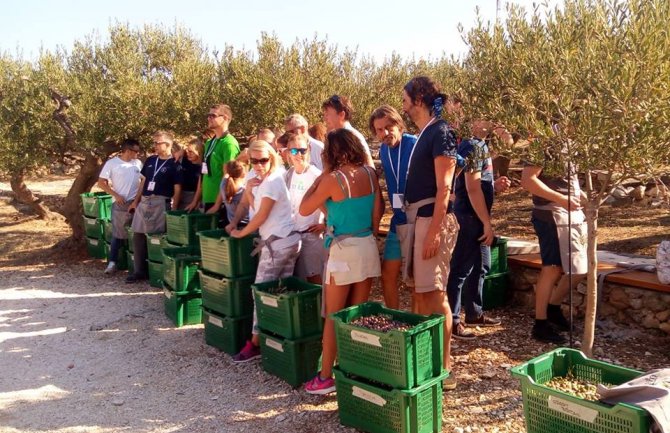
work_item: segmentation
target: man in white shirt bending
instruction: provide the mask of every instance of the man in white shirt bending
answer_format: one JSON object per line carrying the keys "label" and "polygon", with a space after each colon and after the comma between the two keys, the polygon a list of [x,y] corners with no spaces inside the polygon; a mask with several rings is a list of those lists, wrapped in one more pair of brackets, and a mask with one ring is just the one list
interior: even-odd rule
{"label": "man in white shirt bending", "polygon": [[323,120],[326,125],[328,132],[337,129],[343,128],[352,132],[360,141],[367,154],[367,165],[374,167],[374,165],[369,147],[363,135],[351,125],[350,121],[353,111],[353,107],[346,96],[333,95],[322,103]]}

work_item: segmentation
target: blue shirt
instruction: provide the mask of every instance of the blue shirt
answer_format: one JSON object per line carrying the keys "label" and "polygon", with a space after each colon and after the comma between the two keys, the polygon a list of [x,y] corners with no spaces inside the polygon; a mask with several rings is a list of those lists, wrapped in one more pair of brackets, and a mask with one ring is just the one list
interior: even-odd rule
{"label": "blue shirt", "polygon": [[465,161],[465,165],[460,175],[456,178],[454,190],[455,196],[454,212],[458,214],[477,216],[469,199],[465,182],[465,173],[481,172],[481,186],[488,212],[490,215],[494,197],[494,181],[492,161],[490,155],[488,147],[484,141],[475,138],[462,140],[458,147],[458,153]]}
{"label": "blue shirt", "polygon": [[[155,155],[148,157],[140,173],[145,177],[143,196],[158,195],[168,197],[174,196],[174,187],[176,184],[181,185],[183,182],[183,177],[178,165],[172,157],[165,159],[160,159]],[[155,183],[153,191],[149,191],[149,186],[152,181]]]}
{"label": "blue shirt", "polygon": [[385,175],[389,202],[392,208],[393,214],[390,225],[390,231],[395,232],[396,225],[401,224],[406,224],[406,213],[401,209],[393,209],[393,195],[397,193],[404,194],[409,160],[409,157],[416,142],[416,137],[412,135],[403,133],[400,144],[394,147],[391,147],[384,143],[381,144],[380,151],[381,164]]}

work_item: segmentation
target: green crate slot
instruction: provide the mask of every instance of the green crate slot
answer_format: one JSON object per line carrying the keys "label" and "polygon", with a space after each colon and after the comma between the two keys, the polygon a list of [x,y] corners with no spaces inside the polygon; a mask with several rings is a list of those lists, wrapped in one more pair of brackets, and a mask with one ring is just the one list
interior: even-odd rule
{"label": "green crate slot", "polygon": [[197,245],[198,241],[197,232],[205,230],[210,230],[216,228],[218,215],[212,214],[204,214],[200,212],[189,212],[182,210],[166,211],[167,234],[169,242],[185,245]]}
{"label": "green crate slot", "polygon": [[482,293],[483,309],[485,310],[489,310],[503,306],[508,301],[508,294],[509,272],[505,272],[500,274],[490,274],[485,277]]}
{"label": "green crate slot", "polygon": [[83,214],[88,217],[107,219],[107,220],[111,219],[111,211],[113,200],[112,196],[104,192],[96,192],[94,193],[90,192],[88,193],[84,193],[80,195],[82,202],[83,210]]}
{"label": "green crate slot", "polygon": [[202,310],[201,312],[202,299],[199,292],[176,292],[167,286],[163,286],[164,311],[166,315],[173,323],[177,327],[202,323]]}
{"label": "green crate slot", "polygon": [[104,240],[104,235],[102,223],[100,219],[91,217],[83,216],[83,220],[85,231],[86,236],[90,238],[99,239]]}
{"label": "green crate slot", "polygon": [[442,382],[449,374],[444,373],[420,386],[407,390],[388,388],[367,381],[359,377],[355,377],[345,374],[339,366],[334,368],[339,416],[341,424],[371,433],[432,433],[441,432],[442,412]]}
{"label": "green crate slot", "polygon": [[133,253],[134,251],[134,246],[133,242],[134,232],[131,227],[132,226],[128,226],[127,225],[126,230],[128,237],[128,248],[129,252]]}
{"label": "green crate slot", "polygon": [[147,241],[147,249],[148,259],[155,262],[163,263],[163,248],[167,242],[167,238],[166,234],[162,233],[155,233],[146,235]]}
{"label": "green crate slot", "polygon": [[106,242],[110,243],[112,239],[113,235],[113,225],[111,221],[112,220],[102,220],[102,225],[103,235]]}
{"label": "green crate slot", "polygon": [[322,349],[321,335],[295,340],[286,339],[261,331],[260,336],[260,346],[263,370],[280,378],[292,386],[297,387],[308,381],[317,374],[319,361]]}
{"label": "green crate slot", "polygon": [[129,249],[125,251],[128,274],[130,275],[134,274],[134,257],[132,252]]}
{"label": "green crate slot", "polygon": [[214,347],[228,354],[233,355],[237,354],[251,337],[252,325],[253,320],[251,315],[235,318],[225,316],[209,310],[204,307],[204,297],[203,300],[203,309],[202,313],[203,317],[205,341],[207,345]]}
{"label": "green crate slot", "polygon": [[254,276],[241,277],[237,278],[227,278],[209,274],[202,270],[199,270],[199,276],[203,299],[203,307],[230,317],[238,317],[252,314],[253,310],[253,299],[251,286],[254,280]]}
{"label": "green crate slot", "polygon": [[512,375],[520,380],[527,433],[648,433],[651,421],[646,411],[635,406],[621,403],[613,406],[594,401],[588,401],[542,385],[555,377],[564,377],[570,370],[576,378],[596,383],[618,385],[638,377],[642,372],[587,358],[581,351],[565,348],[559,348],[535,358],[511,370]]}
{"label": "green crate slot", "polygon": [[[338,353],[338,362],[343,371],[396,388],[407,389],[420,385],[442,374],[444,316],[438,315],[424,316],[385,308],[379,303],[369,302],[342,310],[330,316],[334,320]],[[404,331],[393,330],[386,333],[351,325],[350,323],[360,317],[385,313],[400,321],[413,325],[411,329]]]}
{"label": "green crate slot", "polygon": [[196,290],[200,290],[200,282],[198,273],[198,269],[200,262],[200,258],[197,247],[170,247],[162,250],[163,254],[163,280],[171,287],[178,291]]}
{"label": "green crate slot", "polygon": [[[119,249],[116,264],[117,270],[127,270],[128,268],[127,248],[124,241]],[[110,257],[111,243],[105,241],[105,256],[109,259]]]}
{"label": "green crate slot", "polygon": [[105,248],[105,243],[102,239],[86,237],[86,243],[87,251],[90,257],[100,259],[106,259]]}
{"label": "green crate slot", "polygon": [[151,287],[159,288],[163,288],[163,263],[155,262],[148,260],[147,263],[149,282]]}
{"label": "green crate slot", "polygon": [[248,236],[239,239],[230,237],[225,230],[208,230],[197,233],[200,240],[200,244],[202,259],[202,268],[206,271],[232,278],[250,275],[254,275],[257,267],[258,256],[251,257],[251,253],[254,249],[253,242],[253,236]]}
{"label": "green crate slot", "polygon": [[503,273],[508,271],[507,252],[507,238],[499,238],[495,246],[491,247],[490,251],[491,265],[489,272],[489,274],[498,274]]}
{"label": "green crate slot", "polygon": [[[323,319],[321,315],[321,286],[309,283],[294,277],[289,277],[284,279],[276,280],[252,285],[259,327],[267,331],[285,338],[296,339],[323,333]],[[286,293],[276,294],[276,288],[280,285],[289,289]]]}

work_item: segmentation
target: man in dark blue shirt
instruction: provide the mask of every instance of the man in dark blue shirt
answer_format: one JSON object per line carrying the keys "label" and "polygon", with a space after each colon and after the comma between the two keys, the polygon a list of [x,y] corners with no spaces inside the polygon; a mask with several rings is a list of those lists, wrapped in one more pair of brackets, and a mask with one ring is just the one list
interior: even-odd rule
{"label": "man in dark blue shirt", "polygon": [[494,238],[490,217],[494,194],[494,185],[492,163],[488,147],[485,142],[475,138],[460,141],[458,152],[465,162],[465,167],[455,180],[455,196],[454,209],[460,228],[456,245],[451,262],[447,291],[453,319],[453,338],[470,339],[475,337],[460,320],[461,296],[462,291],[465,313],[465,322],[470,325],[483,326],[495,326],[500,324],[500,320],[487,317],[482,310],[482,291],[485,277],[490,268],[490,247]]}

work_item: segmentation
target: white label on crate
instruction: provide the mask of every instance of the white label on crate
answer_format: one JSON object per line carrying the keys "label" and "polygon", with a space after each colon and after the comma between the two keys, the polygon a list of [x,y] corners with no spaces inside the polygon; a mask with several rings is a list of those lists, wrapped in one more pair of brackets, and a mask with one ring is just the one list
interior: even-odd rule
{"label": "white label on crate", "polygon": [[97,221],[98,220],[92,219],[90,219],[90,218],[86,220],[88,225],[95,225]]}
{"label": "white label on crate", "polygon": [[548,407],[551,409],[587,422],[592,423],[594,422],[598,415],[598,411],[580,405],[554,396],[549,396],[548,401]]}
{"label": "white label on crate", "polygon": [[90,244],[96,246],[98,245],[98,240],[96,239],[89,239]]}
{"label": "white label on crate", "polygon": [[223,328],[223,324],[222,320],[218,318],[211,315],[209,315],[208,318],[208,322],[218,327]]}
{"label": "white label on crate", "polygon": [[356,386],[352,386],[352,395],[370,402],[381,407],[383,407],[387,403],[385,399],[378,395],[368,391]]}
{"label": "white label on crate", "polygon": [[164,294],[166,298],[170,299],[172,297],[172,293],[167,289],[164,289]]}
{"label": "white label on crate", "polygon": [[272,297],[266,296],[261,295],[261,302],[265,305],[271,306],[276,308],[278,305],[277,299]]}
{"label": "white label on crate", "polygon": [[161,241],[160,238],[151,238],[150,243],[154,245],[160,245]]}
{"label": "white label on crate", "polygon": [[268,338],[267,337],[265,341],[267,346],[272,348],[278,351],[283,352],[284,352],[282,344],[274,340]]}
{"label": "white label on crate", "polygon": [[370,345],[378,347],[382,347],[379,337],[372,334],[367,333],[355,330],[351,330],[351,336],[352,340]]}

